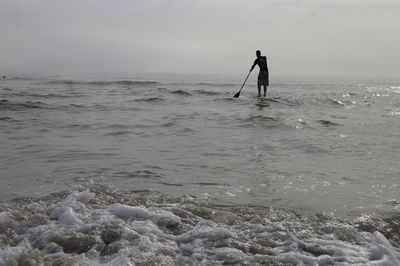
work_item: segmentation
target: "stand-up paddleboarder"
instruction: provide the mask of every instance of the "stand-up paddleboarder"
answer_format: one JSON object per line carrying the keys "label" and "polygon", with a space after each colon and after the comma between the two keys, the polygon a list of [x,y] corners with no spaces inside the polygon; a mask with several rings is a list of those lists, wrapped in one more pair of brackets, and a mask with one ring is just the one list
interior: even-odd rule
{"label": "stand-up paddleboarder", "polygon": [[261,88],[263,85],[264,89],[264,97],[266,96],[267,88],[269,85],[269,74],[267,62],[267,58],[266,57],[261,55],[261,52],[257,49],[256,54],[257,58],[252,66],[250,70],[250,72],[253,70],[256,65],[258,65],[260,69],[258,77],[257,88],[258,86],[258,97],[261,97]]}

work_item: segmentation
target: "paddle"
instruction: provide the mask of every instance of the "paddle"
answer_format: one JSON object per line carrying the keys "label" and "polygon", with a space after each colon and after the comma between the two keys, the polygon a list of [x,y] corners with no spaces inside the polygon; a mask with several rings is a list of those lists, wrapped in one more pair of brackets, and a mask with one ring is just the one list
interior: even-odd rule
{"label": "paddle", "polygon": [[250,70],[244,82],[239,91],[239,92],[234,95],[235,98],[239,98],[240,94],[240,93],[246,82],[252,70]]}

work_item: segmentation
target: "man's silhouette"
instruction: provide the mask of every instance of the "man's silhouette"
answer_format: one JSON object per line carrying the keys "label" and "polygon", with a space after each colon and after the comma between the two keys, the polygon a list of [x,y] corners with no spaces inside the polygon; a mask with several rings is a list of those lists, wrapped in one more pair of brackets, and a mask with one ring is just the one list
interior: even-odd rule
{"label": "man's silhouette", "polygon": [[267,63],[267,59],[265,56],[261,56],[261,52],[257,49],[256,54],[257,58],[252,66],[250,71],[252,71],[256,65],[258,65],[260,69],[259,75],[258,76],[258,80],[257,84],[258,88],[258,97],[261,97],[261,86],[265,87],[264,88],[264,98],[266,95],[267,88],[269,85],[269,73]]}

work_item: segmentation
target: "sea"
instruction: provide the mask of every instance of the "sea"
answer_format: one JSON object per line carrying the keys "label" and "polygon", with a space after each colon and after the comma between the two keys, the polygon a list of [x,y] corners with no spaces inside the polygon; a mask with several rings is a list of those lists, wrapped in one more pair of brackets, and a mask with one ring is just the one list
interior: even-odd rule
{"label": "sea", "polygon": [[151,73],[138,74],[27,73],[0,75],[0,265],[325,265],[400,265],[400,80],[318,77],[272,76],[266,97],[257,98],[256,73],[252,73],[238,98],[233,97],[239,90],[246,75],[218,75]]}

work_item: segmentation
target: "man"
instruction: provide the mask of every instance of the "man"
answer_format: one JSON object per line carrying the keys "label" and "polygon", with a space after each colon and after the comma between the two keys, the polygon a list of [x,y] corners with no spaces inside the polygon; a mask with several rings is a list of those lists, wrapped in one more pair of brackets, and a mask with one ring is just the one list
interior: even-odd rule
{"label": "man", "polygon": [[269,73],[267,63],[267,59],[265,56],[261,56],[261,52],[257,49],[256,54],[257,58],[251,68],[250,72],[253,70],[256,65],[258,65],[260,69],[259,75],[258,76],[258,80],[257,84],[258,88],[258,97],[261,97],[261,88],[263,85],[264,89],[264,98],[266,95],[267,88],[269,85]]}

